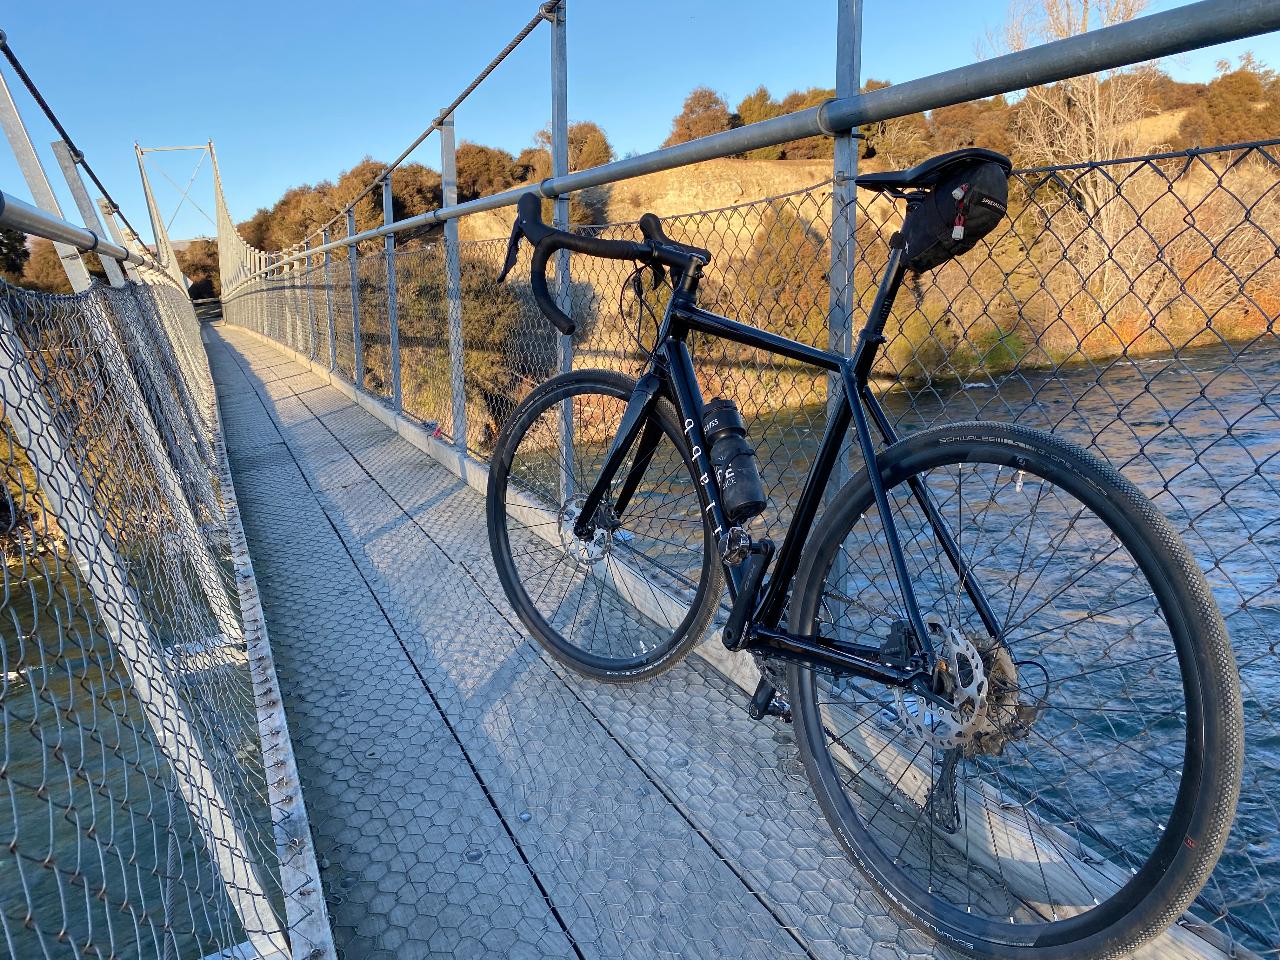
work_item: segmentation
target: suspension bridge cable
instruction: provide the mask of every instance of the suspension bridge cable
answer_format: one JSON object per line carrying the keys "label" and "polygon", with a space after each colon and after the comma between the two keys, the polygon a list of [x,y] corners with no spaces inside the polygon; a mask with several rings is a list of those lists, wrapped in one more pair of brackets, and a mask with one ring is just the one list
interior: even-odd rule
{"label": "suspension bridge cable", "polygon": [[337,222],[362,199],[370,193],[420,145],[434,131],[440,128],[444,122],[462,103],[533,31],[541,21],[550,17],[561,4],[561,0],[549,0],[541,5],[537,13],[467,86],[397,158],[383,169],[363,190],[336,213],[332,219],[304,239],[308,240],[319,235]]}
{"label": "suspension bridge cable", "polygon": [[78,148],[21,63],[12,49],[4,32],[0,30],[0,50],[16,74],[70,151],[74,162],[84,169],[101,194],[128,229],[140,240],[141,235],[128,220],[119,204],[116,202],[85,158],[83,152]]}

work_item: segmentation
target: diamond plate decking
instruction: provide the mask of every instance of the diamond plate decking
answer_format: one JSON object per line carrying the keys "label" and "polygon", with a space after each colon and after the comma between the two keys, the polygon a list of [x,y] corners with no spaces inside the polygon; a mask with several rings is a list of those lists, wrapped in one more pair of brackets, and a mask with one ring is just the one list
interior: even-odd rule
{"label": "diamond plate decking", "polygon": [[659,679],[628,688],[597,684],[571,676],[540,653],[510,612],[490,563],[481,498],[437,463],[301,365],[236,327],[206,327],[233,474],[257,574],[339,950],[348,958],[429,957],[915,957],[940,955],[931,939],[894,921],[836,847],[810,794],[788,727],[749,721],[743,693],[695,656]]}

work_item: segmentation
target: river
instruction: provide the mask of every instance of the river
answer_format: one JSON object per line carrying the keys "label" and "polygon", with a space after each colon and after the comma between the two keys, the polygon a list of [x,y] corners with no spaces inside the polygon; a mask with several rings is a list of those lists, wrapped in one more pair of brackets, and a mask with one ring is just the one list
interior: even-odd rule
{"label": "river", "polygon": [[[1263,932],[1267,947],[1280,947],[1280,812],[1280,720],[1275,711],[1280,698],[1280,385],[1280,341],[1244,348],[1224,346],[1127,361],[1076,364],[1053,371],[1023,371],[970,381],[901,386],[885,391],[881,400],[904,433],[938,423],[974,419],[1013,421],[1049,429],[1101,454],[1152,498],[1180,531],[1205,572],[1227,623],[1241,674],[1246,725],[1246,761],[1242,793],[1233,837],[1206,893]],[[764,468],[777,516],[784,520],[818,442],[825,411],[819,404],[760,417],[752,426],[752,443],[777,454]]]}

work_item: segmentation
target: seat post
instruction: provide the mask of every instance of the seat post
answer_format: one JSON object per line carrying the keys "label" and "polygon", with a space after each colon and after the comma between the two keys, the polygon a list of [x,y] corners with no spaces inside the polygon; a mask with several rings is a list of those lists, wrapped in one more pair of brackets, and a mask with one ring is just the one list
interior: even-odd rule
{"label": "seat post", "polygon": [[[855,380],[859,387],[866,385],[879,348],[885,342],[884,331],[889,315],[906,272],[903,236],[901,232],[896,232],[890,240],[890,255],[875,298],[864,325],[859,335],[852,358]],[[908,207],[908,217],[916,205],[911,203]]]}

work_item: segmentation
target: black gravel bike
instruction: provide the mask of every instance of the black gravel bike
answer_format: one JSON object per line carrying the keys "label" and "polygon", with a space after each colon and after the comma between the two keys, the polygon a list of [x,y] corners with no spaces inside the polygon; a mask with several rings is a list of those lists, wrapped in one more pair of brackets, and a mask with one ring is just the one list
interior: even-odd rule
{"label": "black gravel bike", "polygon": [[[1174,529],[1137,488],[1101,459],[1048,432],[997,422],[953,423],[899,437],[868,381],[907,262],[901,235],[895,235],[878,293],[851,357],[809,346],[700,309],[695,301],[709,252],[669,239],[653,214],[640,219],[643,242],[613,241],[556,230],[542,222],[539,199],[530,193],[519,204],[504,277],[524,236],[533,244],[531,289],[543,313],[566,336],[576,327],[547,290],[546,266],[557,250],[626,261],[670,278],[671,291],[642,377],[584,369],[554,377],[525,396],[504,426],[492,459],[486,506],[493,557],[507,597],[529,631],[555,659],[587,677],[610,682],[642,681],[674,666],[715,622],[725,648],[752,653],[762,676],[749,708],[753,716],[793,719],[799,751],[826,820],[855,864],[901,915],[953,946],[982,957],[1076,958],[1127,955],[1189,910],[1219,857],[1234,815],[1242,757],[1242,715],[1237,673],[1223,622],[1202,573]],[[728,401],[703,402],[690,349],[716,337],[831,372],[842,388],[778,549],[761,534],[760,515],[778,510],[761,483],[742,417]],[[905,201],[909,218],[959,164],[996,155],[972,149],[936,158],[908,171],[860,176],[857,183]],[[819,509],[850,430],[863,468]]]}

